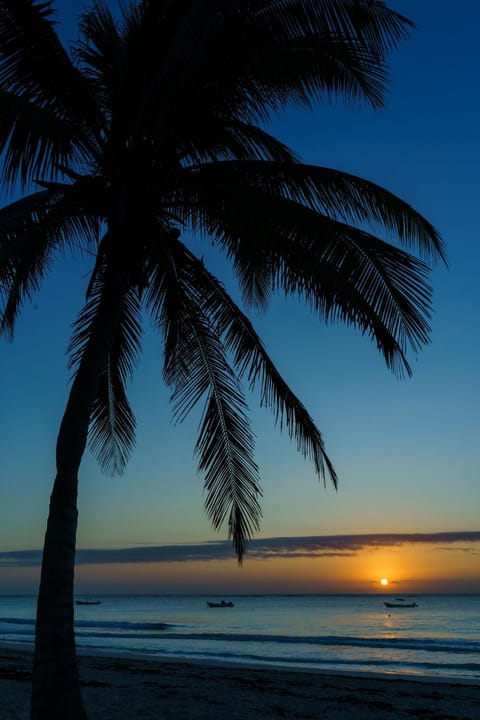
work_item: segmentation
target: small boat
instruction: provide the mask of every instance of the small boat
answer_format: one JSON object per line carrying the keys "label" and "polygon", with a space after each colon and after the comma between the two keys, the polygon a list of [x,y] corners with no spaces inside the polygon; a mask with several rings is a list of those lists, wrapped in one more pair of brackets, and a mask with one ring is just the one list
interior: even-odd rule
{"label": "small boat", "polygon": [[221,602],[213,602],[207,601],[207,606],[211,608],[217,608],[234,607],[234,603],[230,601],[226,603],[223,599]]}
{"label": "small boat", "polygon": [[84,600],[86,601],[79,600],[77,600],[75,601],[77,605],[99,605],[103,603],[99,600],[92,601]]}
{"label": "small boat", "polygon": [[402,602],[396,603],[392,603],[384,602],[384,605],[388,608],[413,608],[418,607],[417,603],[414,602],[410,603]]}

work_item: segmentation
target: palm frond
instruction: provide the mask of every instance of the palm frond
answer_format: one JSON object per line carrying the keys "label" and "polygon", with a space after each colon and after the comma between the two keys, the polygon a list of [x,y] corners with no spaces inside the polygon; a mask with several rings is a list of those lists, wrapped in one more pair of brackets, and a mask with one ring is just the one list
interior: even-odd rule
{"label": "palm frond", "polygon": [[[179,142],[179,157],[186,165],[223,160],[251,160],[283,162],[293,162],[299,160],[294,152],[289,148],[264,130],[252,124],[235,120],[227,121],[223,118],[212,116],[208,107],[206,116],[200,116],[203,108],[199,107],[196,114],[198,123],[196,127],[188,127],[188,131],[180,135]],[[180,118],[175,130],[180,134],[182,129]],[[186,118],[189,125],[191,118]],[[188,140],[183,139],[184,135]]]}
{"label": "palm frond", "polygon": [[175,417],[181,421],[206,392],[207,397],[195,450],[199,459],[199,469],[204,472],[206,495],[205,507],[215,529],[219,529],[228,515],[229,536],[233,541],[235,550],[240,561],[245,551],[246,542],[259,527],[261,513],[257,498],[260,491],[257,467],[253,459],[254,442],[246,414],[246,405],[238,383],[229,367],[220,343],[199,310],[190,306],[187,316],[182,323],[182,333],[178,343],[177,352],[188,358],[188,373],[178,377],[172,396]]}
{"label": "palm frond", "polygon": [[[224,124],[228,133],[232,136],[230,143],[225,143],[236,160],[248,160],[257,159],[263,161],[286,162],[295,162],[299,159],[292,150],[273,136],[262,129],[252,124],[243,123],[239,121],[233,122],[229,124]],[[231,143],[237,143],[238,149],[234,146],[230,147]]]}
{"label": "palm frond", "polygon": [[265,36],[261,45],[268,54],[268,60],[263,62],[256,77],[258,82],[271,80],[283,104],[291,101],[310,106],[312,101],[327,97],[340,96],[352,102],[367,102],[375,108],[382,106],[389,78],[385,60],[387,53],[406,37],[411,23],[379,2],[334,0],[318,0],[312,3],[301,0],[285,0],[281,2],[260,2],[255,17],[257,26],[260,18],[265,31]]}
{"label": "palm frond", "polygon": [[224,213],[223,230],[231,233],[231,243],[225,235],[221,241],[227,248],[241,281],[254,273],[258,265],[271,293],[279,291],[294,295],[306,302],[326,321],[341,321],[359,328],[373,339],[389,367],[397,374],[411,373],[406,356],[408,346],[415,352],[429,342],[431,307],[431,288],[428,281],[430,269],[423,261],[365,231],[329,218],[290,200],[269,197],[256,214],[250,209],[251,232],[245,226],[245,217],[240,217],[241,229]]}
{"label": "palm frond", "polygon": [[96,458],[102,472],[112,477],[123,472],[128,462],[135,443],[135,434],[136,422],[125,392],[125,388],[113,363],[109,360],[107,368],[101,380],[99,391],[93,407],[89,432],[89,449]]}
{"label": "palm frond", "polygon": [[188,209],[182,221],[190,221],[195,230],[201,230],[215,237],[231,258],[240,281],[247,284],[243,289],[247,294],[252,292],[251,277],[260,278],[264,288],[260,301],[270,293],[281,290],[289,294],[293,292],[326,319],[340,319],[359,328],[373,339],[383,354],[388,366],[400,375],[411,370],[405,355],[408,344],[415,352],[428,341],[431,292],[427,281],[429,269],[425,263],[364,231],[331,218],[294,200],[267,192],[248,183],[230,183],[227,172],[222,185],[218,176],[212,186],[208,181],[208,175],[198,171],[191,187],[184,186],[178,193],[182,206]]}
{"label": "palm frond", "polygon": [[[246,412],[247,408],[238,380],[230,367],[220,338],[210,319],[202,296],[191,283],[187,268],[182,261],[182,249],[179,244],[170,254],[170,264],[164,263],[152,277],[147,303],[151,304],[155,320],[161,324],[168,314],[168,322],[162,327],[165,337],[165,378],[173,389],[172,396],[175,420],[181,422],[202,399],[206,398],[195,450],[198,457],[199,469],[204,473],[206,494],[205,508],[214,528],[219,529],[227,517],[229,531],[238,559],[242,561],[247,541],[258,528],[261,512],[257,497],[260,493],[258,469],[253,458],[254,441]],[[170,272],[170,279],[164,276]]]}
{"label": "palm frond", "polygon": [[[187,126],[197,136],[209,131],[208,117],[213,124],[217,119],[232,118],[251,123],[264,122],[291,102],[308,106],[324,97],[340,96],[350,101],[367,102],[375,107],[382,106],[388,79],[385,55],[406,36],[410,25],[407,20],[375,0],[344,2],[337,0],[317,0],[308,2],[299,0],[243,2],[229,0],[221,3],[190,3],[186,6],[161,3],[157,11],[154,3],[145,4],[145,19],[165,42],[158,41],[153,76],[152,96],[165,90],[164,78],[170,78],[166,94],[162,92],[162,111],[170,129]],[[170,29],[167,37],[162,36],[162,26]],[[144,52],[152,51],[148,41]],[[177,89],[175,93],[169,93],[169,87]]]}
{"label": "palm frond", "polygon": [[42,190],[35,193],[25,196],[20,199],[8,204],[0,209],[0,260],[4,260],[11,256],[20,254],[21,250],[21,243],[19,246],[19,239],[26,228],[36,221],[39,215],[45,213],[47,207],[49,207],[54,196],[51,191]]}
{"label": "palm frond", "polygon": [[146,231],[144,236],[147,240],[147,252],[144,269],[144,291],[142,297],[144,305],[148,310],[156,328],[161,330],[165,345],[164,352],[164,357],[172,357],[176,354],[176,369],[173,375],[166,370],[170,363],[164,362],[163,371],[164,380],[168,386],[175,382],[175,373],[187,372],[187,366],[184,362],[181,354],[176,353],[177,338],[181,332],[178,323],[182,315],[178,310],[181,306],[183,301],[178,272],[178,267],[182,265],[183,245],[175,243],[171,240],[179,238],[180,232],[167,224],[163,226],[156,221],[155,226]]}
{"label": "palm frond", "polygon": [[202,262],[186,250],[184,261],[190,277],[190,281],[202,298],[205,309],[212,321],[216,332],[224,341],[226,349],[232,356],[240,377],[246,376],[252,390],[259,384],[261,405],[269,408],[274,412],[276,422],[282,428],[284,424],[289,435],[296,443],[297,449],[304,457],[312,462],[319,478],[325,482],[327,473],[335,488],[337,484],[336,472],[325,450],[323,437],[303,404],[293,392],[281,376],[265,349],[251,322],[240,309],[216,278],[208,271]]}
{"label": "palm frond", "polygon": [[48,215],[55,196],[46,190],[33,194],[0,209],[0,283],[2,302],[0,313],[0,331],[12,338],[17,318],[25,301],[31,300],[39,288],[43,278],[51,266],[56,248],[55,238],[49,231]]}
{"label": "palm frond", "polygon": [[55,176],[57,163],[75,162],[88,155],[97,123],[97,111],[85,79],[72,62],[59,40],[54,27],[52,2],[38,3],[33,0],[0,0],[0,81],[2,116],[0,127],[0,140],[3,149],[7,151],[3,177],[12,185],[19,179],[24,188],[35,175],[47,172],[51,178]]}
{"label": "palm frond", "polygon": [[348,39],[365,47],[366,50],[374,56],[383,57],[398,46],[408,35],[409,30],[414,27],[412,22],[380,1],[374,0],[294,0],[259,0],[256,4],[257,11],[268,22],[272,23],[271,27],[293,39],[301,35],[315,34]]}
{"label": "palm frond", "polygon": [[278,267],[276,283],[287,294],[293,294],[305,301],[326,321],[340,321],[358,328],[370,336],[383,356],[388,367],[401,377],[405,371],[410,376],[411,370],[406,356],[408,345],[415,353],[429,342],[431,303],[431,288],[428,282],[430,268],[420,260],[364,231],[324,219],[320,241],[312,237],[308,240],[299,240]]}
{"label": "palm frond", "polygon": [[31,300],[34,294],[39,290],[42,280],[53,264],[59,253],[70,247],[74,253],[97,245],[100,226],[99,218],[95,214],[90,215],[85,212],[85,205],[75,201],[71,193],[67,203],[65,191],[59,192],[57,187],[43,190],[25,197],[0,209],[0,273],[2,304],[0,326],[0,331],[12,337],[17,318],[25,301]]}
{"label": "palm frond", "polygon": [[0,311],[0,332],[5,334],[12,340],[16,321],[25,302],[31,300],[33,296],[39,289],[41,276],[45,273],[47,266],[46,259],[43,257],[38,259],[34,267],[22,267],[8,270],[1,278],[1,294],[4,298],[2,302],[3,306]]}
{"label": "palm frond", "polygon": [[300,163],[289,163],[251,160],[243,162],[228,161],[207,163],[184,170],[186,177],[191,172],[191,180],[185,179],[185,187],[199,188],[202,183],[208,192],[218,192],[220,201],[227,203],[240,194],[255,208],[260,203],[276,197],[286,198],[326,215],[333,219],[381,228],[391,234],[404,245],[412,248],[424,257],[432,261],[441,260],[446,263],[445,249],[441,237],[432,224],[410,205],[394,194],[372,182],[351,174],[328,168]]}
{"label": "palm frond", "polygon": [[96,458],[102,471],[111,476],[123,473],[135,444],[135,434],[136,422],[125,392],[125,381],[132,376],[140,354],[141,325],[140,320],[140,305],[137,293],[132,291],[125,297],[123,314],[119,326],[119,331],[112,348],[105,371],[102,377],[98,395],[93,408],[89,433],[89,448]]}
{"label": "palm frond", "polygon": [[6,91],[0,88],[0,150],[3,154],[2,183],[12,188],[19,179],[22,189],[37,176],[54,177],[59,173],[59,166],[69,163],[78,163],[84,155],[84,149],[81,141],[72,143],[72,129],[65,120],[54,115],[50,109],[42,107],[24,97]]}
{"label": "palm frond", "polygon": [[141,322],[139,317],[140,309],[140,303],[137,291],[132,286],[129,291],[124,289],[126,284],[122,273],[114,263],[109,263],[109,257],[108,246],[115,242],[111,239],[111,234],[107,232],[104,236],[98,250],[96,263],[92,271],[88,287],[85,305],[74,324],[74,330],[68,347],[69,361],[69,368],[76,369],[80,363],[91,336],[95,329],[95,324],[99,316],[107,310],[102,304],[108,303],[108,289],[115,286],[123,299],[120,314],[115,318],[117,329],[115,336],[115,341],[111,346],[110,354],[122,383],[132,375],[140,353]]}
{"label": "palm frond", "polygon": [[[80,25],[80,38],[75,47],[76,56],[82,65],[84,73],[92,82],[99,105],[103,108],[107,118],[111,117],[113,97],[113,93],[118,92],[120,83],[125,80],[125,74],[119,75],[127,67],[124,44],[116,21],[105,2],[96,2],[93,7],[82,15]],[[117,111],[118,118],[123,114]]]}
{"label": "palm frond", "polygon": [[[135,444],[135,419],[125,393],[125,383],[133,374],[140,352],[141,327],[140,318],[140,305],[138,293],[132,288],[124,297],[115,335],[109,352],[106,366],[103,370],[98,390],[92,410],[89,431],[89,447],[96,458],[102,471],[112,476],[123,472]],[[74,330],[69,346],[69,368],[80,368],[100,315],[105,312],[104,301],[105,288],[112,273],[107,264],[105,255],[100,251],[99,259],[93,271],[88,290],[86,302],[74,326]]]}
{"label": "palm frond", "polygon": [[[75,252],[77,250],[91,252],[96,252],[99,245],[99,240],[105,212],[105,193],[103,183],[95,178],[87,175],[79,178],[73,183],[54,182],[37,180],[36,184],[48,190],[55,199],[51,204],[48,211],[48,230],[56,240],[58,244]],[[62,174],[69,171],[62,168]]]}

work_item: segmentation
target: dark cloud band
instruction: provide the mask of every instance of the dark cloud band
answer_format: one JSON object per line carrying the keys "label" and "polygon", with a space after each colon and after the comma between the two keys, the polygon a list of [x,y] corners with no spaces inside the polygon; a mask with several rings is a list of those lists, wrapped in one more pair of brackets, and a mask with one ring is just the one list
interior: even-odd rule
{"label": "dark cloud band", "polygon": [[[451,550],[453,544],[462,543],[461,552],[478,553],[478,549],[473,546],[480,542],[480,531],[461,532],[377,534],[266,538],[253,540],[249,545],[248,557],[255,559],[314,557],[345,557],[354,556],[363,550],[398,546],[409,544],[437,544],[441,550]],[[147,546],[119,549],[78,549],[76,556],[76,564],[107,564],[181,562],[199,562],[234,558],[231,543],[224,541],[213,541],[204,543],[172,545]],[[41,550],[24,550],[22,551],[0,552],[0,567],[38,567],[41,562]]]}

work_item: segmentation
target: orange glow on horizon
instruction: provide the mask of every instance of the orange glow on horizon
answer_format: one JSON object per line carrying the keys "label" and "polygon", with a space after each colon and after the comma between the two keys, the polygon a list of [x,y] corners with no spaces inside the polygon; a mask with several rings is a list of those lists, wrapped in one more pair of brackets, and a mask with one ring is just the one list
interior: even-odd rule
{"label": "orange glow on horizon", "polygon": [[479,585],[477,559],[474,554],[466,553],[462,547],[439,548],[432,545],[419,546],[406,543],[395,547],[366,548],[355,555],[282,557],[261,559],[248,556],[240,569],[234,559],[222,560],[108,565],[80,565],[76,572],[78,583],[87,593],[92,585],[110,587],[112,592],[146,592],[161,593],[189,592],[247,593],[321,593],[334,594],[351,593],[356,594],[385,592],[410,593],[451,592],[453,588],[469,592],[478,592]]}
{"label": "orange glow on horizon", "polygon": [[[262,559],[247,555],[243,567],[239,568],[234,558],[205,561],[125,562],[98,564],[80,564],[76,566],[76,593],[133,594],[197,593],[244,594],[257,593],[290,594],[357,594],[372,593],[419,594],[457,592],[480,593],[480,579],[478,571],[478,557],[480,543],[467,547],[462,543],[440,546],[433,543],[417,544],[405,542],[394,546],[365,547],[356,552],[320,555],[313,553],[294,556],[268,557]],[[0,567],[0,587],[7,593],[36,593],[38,587],[39,567]]]}

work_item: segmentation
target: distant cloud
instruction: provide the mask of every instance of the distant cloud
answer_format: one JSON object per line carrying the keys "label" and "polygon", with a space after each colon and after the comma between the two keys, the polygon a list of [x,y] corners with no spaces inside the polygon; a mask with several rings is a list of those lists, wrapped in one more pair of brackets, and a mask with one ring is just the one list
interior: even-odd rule
{"label": "distant cloud", "polygon": [[249,550],[249,556],[260,558],[322,557],[339,556],[356,556],[361,550],[382,548],[410,544],[424,544],[447,545],[450,550],[453,543],[475,543],[480,542],[480,532],[443,532],[441,533],[407,533],[322,536],[273,538],[252,541]]}
{"label": "distant cloud", "polygon": [[[462,543],[461,547],[454,550],[477,552],[473,545],[480,542],[480,532],[442,532],[440,533],[404,533],[295,537],[282,537],[258,539],[251,541],[248,548],[248,557],[254,559],[315,557],[348,557],[355,556],[363,550],[398,546],[408,544],[437,544],[440,550],[452,550],[452,544]],[[233,558],[232,544],[223,540],[203,543],[138,547],[119,549],[77,549],[76,564],[145,563],[208,561]],[[38,567],[41,562],[41,550],[24,550],[20,551],[0,552],[0,567]]]}

